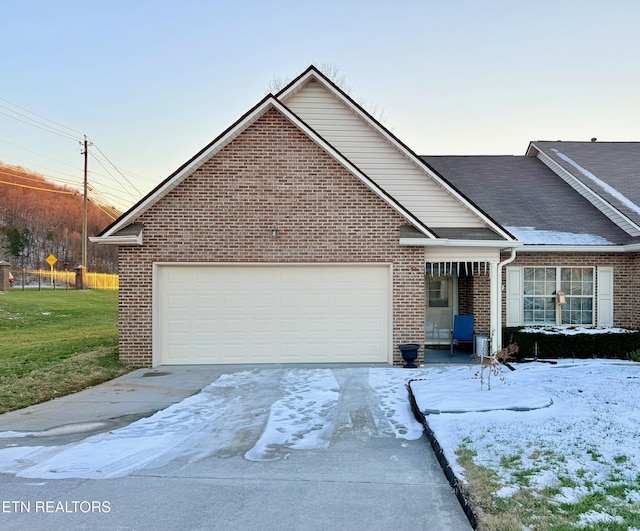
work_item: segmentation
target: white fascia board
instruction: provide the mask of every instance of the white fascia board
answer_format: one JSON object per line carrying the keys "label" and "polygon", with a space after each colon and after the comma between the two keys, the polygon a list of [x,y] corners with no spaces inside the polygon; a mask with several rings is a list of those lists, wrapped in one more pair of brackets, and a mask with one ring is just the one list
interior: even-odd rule
{"label": "white fascia board", "polygon": [[104,245],[131,246],[138,246],[142,245],[142,233],[137,235],[121,236],[109,236],[93,237],[89,237],[89,242]]}
{"label": "white fascia board", "polygon": [[436,247],[488,247],[504,249],[517,248],[522,249],[524,245],[522,242],[505,240],[465,240],[443,239],[428,240],[419,238],[400,238],[400,245],[411,246]]}
{"label": "white fascia board", "polygon": [[626,252],[636,252],[640,251],[640,243],[634,243],[636,244],[631,244],[624,246]]}
{"label": "white fascia board", "polygon": [[562,245],[526,245],[523,247],[519,248],[519,254],[526,253],[541,253],[545,252],[560,253],[621,253],[632,252],[640,250],[640,243],[627,246],[622,245],[610,246],[596,246]]}
{"label": "white fascia board", "polygon": [[421,171],[436,182],[462,204],[470,210],[496,232],[509,241],[513,238],[502,227],[482,213],[456,190],[429,169],[415,154],[378,122],[356,105],[340,91],[338,91],[313,69],[311,69],[294,84],[278,94],[278,99],[282,100],[299,91],[305,84],[311,80],[317,81],[338,98],[353,112],[363,120],[387,141],[397,149]]}

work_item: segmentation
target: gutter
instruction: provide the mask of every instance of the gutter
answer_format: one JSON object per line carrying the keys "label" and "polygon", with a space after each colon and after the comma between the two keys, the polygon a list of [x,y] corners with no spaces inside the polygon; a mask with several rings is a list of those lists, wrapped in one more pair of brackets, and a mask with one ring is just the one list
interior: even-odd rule
{"label": "gutter", "polygon": [[495,328],[496,332],[494,341],[492,341],[492,350],[496,352],[502,349],[502,274],[504,266],[505,266],[513,262],[516,258],[516,247],[512,247],[511,250],[510,256],[501,262],[497,264],[496,273],[497,292],[495,295],[495,301],[496,309],[494,310],[496,315]]}
{"label": "gutter", "polygon": [[633,243],[635,244],[623,245],[600,246],[590,245],[555,245],[551,244],[547,245],[525,245],[521,250],[521,252],[530,252],[534,253],[539,252],[563,252],[567,253],[571,252],[594,253],[610,252],[611,253],[621,253],[636,252],[640,251],[640,243]]}
{"label": "gutter", "polygon": [[142,233],[136,235],[118,236],[96,237],[89,237],[89,242],[104,245],[132,246],[137,246],[142,245]]}
{"label": "gutter", "polygon": [[432,239],[428,240],[424,238],[400,238],[400,245],[411,246],[436,247],[482,247],[499,248],[504,249],[525,246],[522,242],[515,241],[495,240],[463,240],[441,239]]}

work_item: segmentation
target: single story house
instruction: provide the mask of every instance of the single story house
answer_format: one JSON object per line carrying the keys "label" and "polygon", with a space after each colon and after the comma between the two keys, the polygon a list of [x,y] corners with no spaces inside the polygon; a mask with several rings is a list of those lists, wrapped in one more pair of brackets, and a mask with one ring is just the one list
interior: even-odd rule
{"label": "single story house", "polygon": [[[622,162],[633,152],[632,168],[638,168],[638,144],[612,145],[601,143],[531,143],[525,157],[419,157],[312,65],[277,94],[267,96],[91,241],[119,247],[119,350],[122,361],[140,365],[222,363],[402,362],[398,344],[448,344],[455,314],[474,314],[476,331],[491,337],[493,350],[500,349],[502,326],[560,321],[590,325],[638,326],[639,318],[633,299],[637,289],[640,215],[638,191],[626,181],[632,173],[608,171],[607,156]],[[564,291],[567,304],[556,305],[557,291]]]}

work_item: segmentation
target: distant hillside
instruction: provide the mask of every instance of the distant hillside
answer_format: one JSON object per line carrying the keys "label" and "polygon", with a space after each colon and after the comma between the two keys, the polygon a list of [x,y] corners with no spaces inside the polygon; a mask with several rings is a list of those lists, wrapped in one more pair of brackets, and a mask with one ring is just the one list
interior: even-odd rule
{"label": "distant hillside", "polygon": [[[15,166],[10,166],[0,162],[0,258],[10,262],[14,270],[25,268],[49,268],[44,259],[51,253],[58,258],[56,269],[72,269],[81,264],[82,244],[82,220],[83,194],[72,188],[62,187],[47,181],[43,175]],[[87,253],[87,270],[101,272],[117,272],[117,250],[109,246],[97,246],[88,242]],[[87,211],[87,226],[88,236],[96,235],[113,221],[114,209],[107,205],[97,205],[89,201]]]}

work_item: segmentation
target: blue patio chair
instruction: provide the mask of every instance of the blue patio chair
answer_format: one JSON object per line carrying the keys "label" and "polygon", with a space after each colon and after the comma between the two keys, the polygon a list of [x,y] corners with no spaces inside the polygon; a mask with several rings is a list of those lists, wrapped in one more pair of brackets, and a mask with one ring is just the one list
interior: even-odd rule
{"label": "blue patio chair", "polygon": [[455,315],[451,339],[450,353],[449,356],[453,356],[454,344],[470,343],[474,346],[474,340],[475,336],[474,331],[474,315]]}

